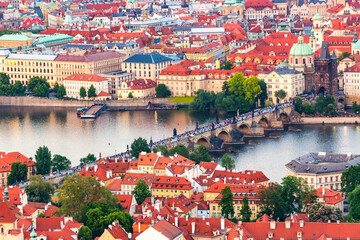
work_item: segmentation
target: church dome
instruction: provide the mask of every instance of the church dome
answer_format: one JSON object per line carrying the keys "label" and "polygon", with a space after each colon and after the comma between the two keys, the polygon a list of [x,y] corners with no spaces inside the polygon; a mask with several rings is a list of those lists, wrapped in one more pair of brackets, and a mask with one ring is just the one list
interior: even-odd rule
{"label": "church dome", "polygon": [[317,12],[313,18],[313,20],[317,20],[320,21],[324,18],[318,13]]}
{"label": "church dome", "polygon": [[303,42],[303,37],[299,35],[298,42],[294,44],[290,50],[290,51],[289,55],[296,56],[306,56],[313,55],[313,53],[311,47],[307,44]]}

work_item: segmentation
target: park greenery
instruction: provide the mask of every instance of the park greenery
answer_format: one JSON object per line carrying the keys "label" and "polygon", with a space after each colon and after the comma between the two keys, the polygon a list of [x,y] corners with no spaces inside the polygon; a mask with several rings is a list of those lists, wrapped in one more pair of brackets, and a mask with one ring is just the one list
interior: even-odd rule
{"label": "park greenery", "polygon": [[341,181],[341,191],[346,194],[345,195],[349,202],[349,215],[347,216],[347,220],[351,222],[359,222],[360,220],[360,169],[360,165],[355,165],[357,166],[350,166],[348,170],[343,172],[342,174]]}
{"label": "park greenery", "polygon": [[161,146],[155,147],[152,150],[152,152],[157,153],[157,152],[161,152],[162,156],[169,157],[167,156],[172,156],[176,154],[178,154],[184,157],[188,158],[190,157],[189,150],[184,146],[177,145],[173,147],[168,150],[167,149],[165,146],[159,145]]}
{"label": "park greenery", "polygon": [[47,97],[49,96],[49,92],[50,86],[46,79],[45,78],[37,77],[32,77],[29,81],[27,87],[33,94],[34,96],[43,97]]}
{"label": "park greenery", "polygon": [[11,165],[11,169],[10,173],[7,178],[7,184],[10,185],[20,182],[27,179],[28,169],[28,167],[26,163],[17,162],[13,162]]}
{"label": "park greenery", "polygon": [[94,87],[92,83],[87,92],[88,99],[89,98],[95,98],[97,96],[95,87]]}
{"label": "park greenery", "polygon": [[315,112],[320,114],[323,115],[331,116],[332,117],[337,115],[337,111],[335,105],[335,100],[333,96],[331,95],[326,95],[324,98],[324,95],[320,93],[315,100],[315,104],[313,106],[311,103],[307,102],[303,103],[302,98],[300,97],[296,97],[295,100],[295,109],[298,113],[303,114],[301,113],[308,114],[314,114]]}
{"label": "park greenery", "polygon": [[338,208],[334,208],[333,206],[317,203],[310,205],[308,211],[309,217],[309,221],[312,222],[320,222],[327,223],[328,221],[333,222],[340,221],[344,221],[341,210]]}
{"label": "park greenery", "polygon": [[52,170],[53,172],[60,171],[64,170],[69,168],[71,164],[70,160],[66,157],[58,154],[55,154],[52,159]]}
{"label": "park greenery", "polygon": [[53,194],[55,190],[51,183],[47,180],[43,179],[41,175],[35,175],[30,177],[30,184],[25,186],[25,190],[27,194],[28,198],[29,201],[33,202],[37,202],[46,203],[50,202],[51,196],[51,194]]}
{"label": "park greenery", "polygon": [[246,78],[240,73],[236,73],[229,81],[225,81],[222,87],[222,91],[216,94],[213,92],[207,92],[201,89],[200,89],[195,93],[196,95],[193,102],[190,104],[190,108],[197,111],[206,111],[210,109],[223,110],[221,111],[234,112],[239,111],[239,113],[243,113],[248,112],[254,109],[259,101],[261,106],[264,107],[265,105],[265,101],[267,98],[266,83],[254,76]]}
{"label": "park greenery", "polygon": [[306,183],[302,178],[297,178],[293,176],[288,176],[283,178],[281,184],[276,183],[271,185],[267,188],[263,189],[258,192],[260,207],[259,216],[266,214],[270,216],[277,221],[283,221],[293,213],[301,213],[304,209],[308,209],[310,205],[315,203],[317,198],[316,194]]}
{"label": "park greenery", "polygon": [[147,198],[152,196],[152,194],[149,188],[149,187],[143,179],[140,179],[136,184],[136,185],[133,191],[131,192],[134,197],[135,198],[138,205],[141,205],[144,201]]}
{"label": "park greenery", "polygon": [[67,93],[66,94],[66,90],[64,86],[65,85],[60,85],[57,91],[56,92],[56,97],[59,99],[64,99],[64,97],[65,97]]}
{"label": "park greenery", "polygon": [[199,164],[201,162],[210,162],[212,161],[211,157],[209,153],[209,149],[206,147],[202,145],[200,145],[196,147],[194,151],[190,154],[189,158],[197,164]]}
{"label": "park greenery", "polygon": [[80,89],[80,90],[79,94],[82,99],[83,99],[87,96],[86,89],[82,86]]}
{"label": "park greenery", "polygon": [[171,96],[171,93],[167,86],[164,84],[158,84],[156,88],[155,89],[156,93],[156,97],[161,98],[163,98]]}
{"label": "park greenery", "polygon": [[233,195],[229,186],[227,186],[221,190],[221,193],[222,197],[219,203],[219,205],[221,208],[221,213],[223,217],[228,218],[228,219],[233,217],[235,213],[234,211],[233,196]]}
{"label": "park greenery", "polygon": [[42,146],[38,148],[35,155],[37,174],[43,175],[46,174],[50,173],[51,166],[51,162],[52,158],[51,157],[51,153],[48,148],[49,147],[43,146]]}
{"label": "park greenery", "polygon": [[10,84],[10,77],[6,74],[4,73],[0,73],[0,96],[24,96],[26,87],[19,81],[16,81],[15,84]]}

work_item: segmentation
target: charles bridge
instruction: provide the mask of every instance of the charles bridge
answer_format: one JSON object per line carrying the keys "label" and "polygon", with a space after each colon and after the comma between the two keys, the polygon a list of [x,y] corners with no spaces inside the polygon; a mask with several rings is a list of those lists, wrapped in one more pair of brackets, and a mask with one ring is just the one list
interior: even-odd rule
{"label": "charles bridge", "polygon": [[190,135],[177,141],[171,141],[166,144],[167,148],[170,148],[177,145],[184,146],[193,151],[196,145],[203,145],[213,151],[221,151],[226,150],[237,145],[242,144],[254,138],[264,137],[268,134],[275,131],[283,131],[287,123],[295,123],[300,121],[300,115],[293,110],[293,106],[289,106],[261,114],[223,126],[214,129],[210,127],[209,130],[197,135]]}

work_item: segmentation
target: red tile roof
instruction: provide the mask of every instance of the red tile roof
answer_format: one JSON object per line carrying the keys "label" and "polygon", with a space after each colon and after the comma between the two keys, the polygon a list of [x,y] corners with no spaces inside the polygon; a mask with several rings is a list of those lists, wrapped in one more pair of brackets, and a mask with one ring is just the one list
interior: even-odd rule
{"label": "red tile roof", "polygon": [[109,225],[109,227],[105,230],[109,232],[111,236],[115,239],[127,240],[128,239],[128,235],[124,229],[119,225],[118,221],[116,221]]}
{"label": "red tile roof", "polygon": [[127,213],[128,211],[128,214],[131,206],[131,205],[133,197],[133,195],[118,195],[120,194],[116,195],[119,201],[117,202],[120,203],[125,209]]}
{"label": "red tile roof", "polygon": [[159,157],[160,156],[156,153],[140,153],[138,159],[138,166],[144,165],[149,166],[155,166],[155,164],[157,161]]}
{"label": "red tile roof", "polygon": [[186,179],[182,177],[178,177],[160,176],[155,176],[155,177],[152,183],[152,189],[169,189],[184,190],[188,190],[192,189],[191,183]]}
{"label": "red tile roof", "polygon": [[64,77],[64,81],[68,80],[69,81],[78,81],[93,82],[97,82],[108,81],[108,79],[95,74],[73,74],[69,76],[65,78]]}
{"label": "red tile roof", "polygon": [[174,226],[167,221],[165,220],[161,220],[161,221],[154,225],[153,228],[157,231],[161,233],[166,237],[169,239],[174,239],[178,237],[182,234],[182,231],[178,228]]}
{"label": "red tile roof", "polygon": [[316,191],[316,195],[320,198],[322,198],[325,203],[331,205],[333,205],[340,202],[344,200],[344,198],[342,197],[340,192],[337,192],[333,190],[326,188],[318,188]]}
{"label": "red tile roof", "polygon": [[16,214],[18,214],[20,210],[14,205],[7,201],[0,201],[0,223],[12,223],[16,221],[17,219]]}
{"label": "red tile roof", "polygon": [[141,179],[145,181],[149,186],[151,185],[155,176],[155,174],[146,174],[130,173],[126,173],[122,180],[122,185],[136,185],[137,182]]}

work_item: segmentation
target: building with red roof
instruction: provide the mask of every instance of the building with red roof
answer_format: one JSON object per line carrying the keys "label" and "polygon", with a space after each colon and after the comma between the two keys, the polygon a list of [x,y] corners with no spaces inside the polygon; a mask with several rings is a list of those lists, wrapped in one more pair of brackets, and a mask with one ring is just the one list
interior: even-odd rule
{"label": "building with red roof", "polygon": [[151,189],[155,174],[151,174],[135,173],[126,173],[122,179],[121,186],[121,194],[130,195],[131,195],[131,193],[134,189],[138,181],[141,180],[145,181],[146,183],[149,187]]}
{"label": "building with red roof", "polygon": [[316,190],[316,194],[318,197],[318,202],[327,205],[340,209],[343,213],[344,209],[344,199],[341,194],[342,193],[326,188],[322,187],[324,188],[319,188]]}
{"label": "building with red roof", "polygon": [[2,154],[0,154],[0,174],[1,172],[0,179],[0,186],[6,186],[7,184],[7,178],[11,171],[11,164],[15,162],[20,162],[26,164],[28,167],[28,179],[29,179],[31,175],[35,174],[36,171],[35,162],[25,156],[19,152],[10,152],[6,154],[6,153],[2,152]]}
{"label": "building with red roof", "polygon": [[121,226],[118,221],[114,221],[111,225],[110,224],[100,237],[96,238],[98,240],[106,240],[110,239],[119,240],[125,240],[132,239],[131,237],[131,233],[128,234]]}
{"label": "building with red roof", "polygon": [[155,176],[153,181],[151,187],[152,194],[156,197],[176,197],[182,194],[188,198],[193,194],[193,188],[191,185],[190,181],[182,177],[160,176]]}
{"label": "building with red roof", "polygon": [[135,211],[136,201],[133,195],[122,195],[118,194],[116,195],[119,201],[118,202],[123,208],[124,206],[124,211],[130,214],[131,215],[133,215]]}
{"label": "building with red roof", "polygon": [[270,222],[252,222],[240,223],[231,230],[228,234],[228,240],[234,240],[238,239],[249,240],[278,239],[298,239],[317,240],[340,239],[338,240],[356,239],[360,239],[360,231],[358,231],[358,223],[329,223],[307,222],[302,221],[298,222],[284,221],[286,222],[278,222],[272,221]]}
{"label": "building with red roof", "polygon": [[173,225],[167,221],[166,220],[162,220],[155,224],[155,225],[151,226],[135,238],[138,240],[159,239],[177,240],[182,239],[183,239],[183,231]]}
{"label": "building with red roof", "polygon": [[141,98],[154,97],[156,93],[155,90],[156,86],[157,86],[156,82],[151,79],[138,79],[127,82],[122,82],[120,87],[117,91],[118,98],[130,98],[130,92],[132,96],[131,98]]}
{"label": "building with red roof", "polygon": [[95,87],[96,95],[103,91],[105,92],[109,92],[109,81],[107,78],[94,74],[73,74],[64,78],[62,82],[66,90],[66,96],[72,98],[80,99],[80,90],[83,86],[87,92],[91,86]]}

